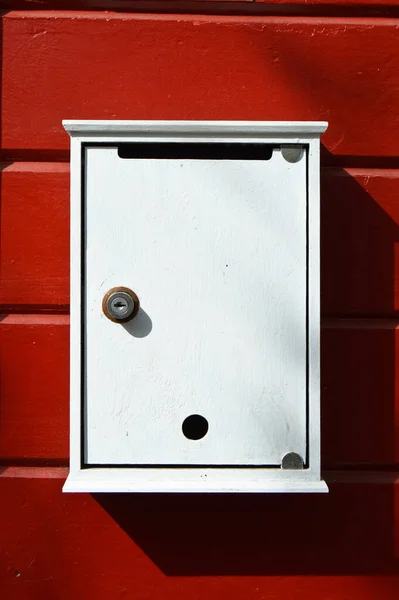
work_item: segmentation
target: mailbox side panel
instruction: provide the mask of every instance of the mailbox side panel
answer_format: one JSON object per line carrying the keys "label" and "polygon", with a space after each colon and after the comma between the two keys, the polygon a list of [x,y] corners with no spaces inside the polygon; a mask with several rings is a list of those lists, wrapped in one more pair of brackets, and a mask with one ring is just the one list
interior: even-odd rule
{"label": "mailbox side panel", "polygon": [[82,378],[82,361],[84,357],[82,350],[84,343],[84,330],[82,326],[82,319],[84,307],[82,303],[83,296],[82,291],[82,269],[84,265],[82,253],[82,221],[84,206],[82,201],[83,183],[83,159],[81,141],[77,138],[71,138],[71,202],[70,235],[71,268],[70,277],[70,321],[71,325],[70,332],[70,464],[71,474],[79,472],[82,464],[83,443],[82,426],[82,416],[84,396],[84,382]]}
{"label": "mailbox side panel", "polygon": [[307,280],[308,284],[308,320],[307,324],[308,340],[307,349],[308,347],[307,366],[309,400],[308,404],[309,442],[309,463],[316,476],[321,472],[320,455],[321,451],[320,434],[321,430],[320,421],[320,330],[320,139],[313,139],[309,145],[308,206],[307,222],[308,226],[307,237],[308,241],[307,252],[308,276]]}

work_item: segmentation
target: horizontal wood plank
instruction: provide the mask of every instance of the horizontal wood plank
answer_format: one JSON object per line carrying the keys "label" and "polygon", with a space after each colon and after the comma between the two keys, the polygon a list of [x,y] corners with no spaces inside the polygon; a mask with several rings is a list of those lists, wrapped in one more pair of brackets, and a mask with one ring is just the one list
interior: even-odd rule
{"label": "horizontal wood plank", "polygon": [[398,7],[392,0],[3,0],[2,5],[4,9],[13,10],[91,10],[95,11],[102,10],[149,13],[168,13],[181,14],[185,13],[206,14],[276,15],[339,16],[370,16],[374,18],[378,16],[395,17],[399,16]]}
{"label": "horizontal wood plank", "polygon": [[[399,464],[399,333],[396,323],[391,321],[335,320],[325,322],[322,331],[322,461],[325,468]],[[0,458],[3,464],[22,464],[37,460],[64,463],[68,456],[69,372],[69,321],[67,316],[47,315],[9,315],[0,322],[1,364],[1,389]]]}
{"label": "horizontal wood plank", "polygon": [[[333,316],[364,315],[393,316],[399,313],[399,296],[398,228],[399,220],[399,170],[379,169],[335,169],[326,168],[322,170],[321,193],[321,275],[322,309],[324,315]],[[60,311],[67,310],[69,301],[69,165],[60,163],[15,163],[11,165],[2,165],[1,180],[0,261],[0,305],[13,311],[38,310],[39,306]]]}
{"label": "horizontal wood plank", "polygon": [[398,314],[399,304],[399,170],[377,169],[366,170],[358,169],[323,169],[321,180],[321,306],[324,315],[357,315],[368,316],[372,315],[387,316]]}
{"label": "horizontal wood plank", "polygon": [[355,464],[369,465],[376,464],[397,464],[399,459],[399,330],[396,321],[349,320],[323,321],[321,344],[321,399],[322,421],[322,464],[326,467],[347,466]]}
{"label": "horizontal wood plank", "polygon": [[202,16],[113,14],[105,12],[21,12],[9,12],[3,17],[2,148],[11,153],[21,149],[53,150],[68,149],[69,139],[61,125],[61,119],[206,119],[329,120],[330,126],[322,140],[328,152],[336,155],[395,156],[399,154],[399,137],[392,134],[399,124],[399,64],[397,19]]}
{"label": "horizontal wood plank", "polygon": [[36,476],[25,469],[22,476],[8,475],[6,470],[0,477],[0,506],[2,517],[0,524],[0,584],[4,597],[14,600],[33,598],[50,598],[65,599],[91,597],[101,600],[112,598],[184,600],[188,598],[217,600],[228,598],[300,600],[318,599],[396,600],[399,594],[399,562],[394,540],[399,528],[399,502],[398,485],[394,473],[381,482],[370,477],[365,481],[330,481],[330,495],[241,495],[85,495],[62,495],[61,488],[65,472],[57,472],[58,478]]}
{"label": "horizontal wood plank", "polygon": [[69,316],[33,315],[2,316],[0,323],[0,341],[1,351],[0,374],[0,406],[1,410],[0,429],[0,458],[10,460],[48,458],[65,460],[69,455],[68,443],[69,427],[68,423],[69,407]]}
{"label": "horizontal wood plank", "polygon": [[52,163],[15,163],[11,165],[0,165],[1,191],[0,246],[0,303],[4,306],[17,305],[54,305],[58,306],[68,304],[69,300],[69,165]]}
{"label": "horizontal wood plank", "polygon": [[298,8],[298,14],[301,9],[316,7],[341,8],[373,8],[373,16],[378,13],[378,7],[391,9],[396,7],[395,0],[3,0],[2,7],[9,9],[24,10],[28,9],[49,10],[110,10],[141,11],[150,6],[149,12],[175,12],[175,8],[180,8],[182,13],[200,11],[203,6],[205,10],[218,12],[222,13],[229,10],[230,6],[235,10],[239,10],[242,4],[246,14],[254,14],[253,5],[264,5],[265,11],[268,9],[275,14],[279,8],[283,9],[287,8],[293,9]]}
{"label": "horizontal wood plank", "polygon": [[280,5],[299,6],[323,6],[366,7],[395,6],[395,0],[3,0],[2,4],[5,8],[12,9],[24,9],[33,8],[41,10],[48,9],[57,10],[101,10],[110,9],[129,10],[140,9],[141,5],[159,6],[159,8],[169,12],[175,7],[180,5],[188,11],[195,10],[198,5],[210,5],[219,6],[225,4],[237,4],[244,3],[269,5],[273,8]]}

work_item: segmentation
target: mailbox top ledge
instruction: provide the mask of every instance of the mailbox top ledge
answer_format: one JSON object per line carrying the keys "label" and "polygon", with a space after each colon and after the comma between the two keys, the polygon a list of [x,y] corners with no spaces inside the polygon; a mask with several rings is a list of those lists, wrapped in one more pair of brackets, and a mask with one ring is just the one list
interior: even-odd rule
{"label": "mailbox top ledge", "polygon": [[271,137],[310,138],[320,137],[327,128],[328,122],[311,122],[291,121],[287,122],[263,121],[144,121],[119,120],[63,120],[63,125],[66,131],[73,137],[102,137],[125,136],[151,137],[156,136],[167,137],[174,136],[193,137],[210,140],[214,137],[250,139],[252,141],[256,138],[263,139]]}

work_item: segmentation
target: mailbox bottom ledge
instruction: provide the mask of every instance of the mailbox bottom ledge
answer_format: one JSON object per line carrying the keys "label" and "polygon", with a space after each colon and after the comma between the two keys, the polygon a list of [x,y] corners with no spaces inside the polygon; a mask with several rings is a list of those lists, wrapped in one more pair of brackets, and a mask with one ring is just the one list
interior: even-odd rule
{"label": "mailbox bottom ledge", "polygon": [[247,472],[241,471],[242,477],[238,474],[234,479],[225,478],[226,470],[219,479],[216,468],[206,472],[202,470],[195,479],[190,473],[179,471],[178,476],[174,477],[176,471],[161,469],[151,469],[151,476],[145,474],[143,469],[93,469],[82,470],[68,476],[63,488],[63,492],[114,493],[213,493],[328,493],[328,487],[323,479],[309,478],[305,472],[295,472],[295,476],[287,471],[281,471],[282,478],[262,476],[249,478]]}

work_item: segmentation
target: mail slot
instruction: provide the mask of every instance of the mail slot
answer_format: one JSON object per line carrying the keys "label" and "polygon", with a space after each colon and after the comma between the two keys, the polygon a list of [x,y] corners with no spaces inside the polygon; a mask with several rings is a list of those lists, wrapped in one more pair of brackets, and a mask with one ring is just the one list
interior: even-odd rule
{"label": "mail slot", "polygon": [[320,475],[319,278],[319,145],[327,123],[116,121],[64,121],[71,140],[71,469],[64,491],[147,492],[320,492],[328,490]]}

